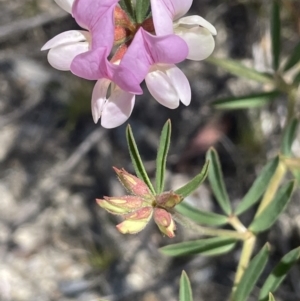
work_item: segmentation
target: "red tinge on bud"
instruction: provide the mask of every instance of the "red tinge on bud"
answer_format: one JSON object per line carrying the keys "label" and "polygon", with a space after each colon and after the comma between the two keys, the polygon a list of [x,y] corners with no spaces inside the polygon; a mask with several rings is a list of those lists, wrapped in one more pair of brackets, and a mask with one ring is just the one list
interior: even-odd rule
{"label": "red tinge on bud", "polygon": [[154,220],[161,232],[168,236],[168,237],[173,238],[175,235],[174,231],[176,230],[176,226],[171,214],[165,210],[160,208],[155,208],[154,211]]}
{"label": "red tinge on bud", "polygon": [[158,205],[162,207],[167,209],[171,209],[181,202],[183,199],[183,197],[171,191],[169,192],[165,192],[161,194],[156,196],[156,200],[157,204]]}
{"label": "red tinge on bud", "polygon": [[139,196],[146,198],[154,198],[150,190],[146,184],[140,179],[130,174],[126,171],[123,169],[121,170],[114,167],[113,168],[115,172],[116,172],[119,179],[122,184],[131,194]]}

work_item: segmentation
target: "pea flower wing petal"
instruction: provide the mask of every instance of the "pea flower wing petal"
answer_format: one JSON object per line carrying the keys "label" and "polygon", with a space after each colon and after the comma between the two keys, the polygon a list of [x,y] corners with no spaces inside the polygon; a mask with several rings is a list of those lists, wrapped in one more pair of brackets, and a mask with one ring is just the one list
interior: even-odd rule
{"label": "pea flower wing petal", "polygon": [[145,79],[147,86],[149,91],[156,100],[161,104],[171,109],[176,109],[179,105],[179,99],[186,106],[190,104],[191,98],[191,89],[188,80],[184,74],[179,68],[174,65],[155,65],[147,75]]}

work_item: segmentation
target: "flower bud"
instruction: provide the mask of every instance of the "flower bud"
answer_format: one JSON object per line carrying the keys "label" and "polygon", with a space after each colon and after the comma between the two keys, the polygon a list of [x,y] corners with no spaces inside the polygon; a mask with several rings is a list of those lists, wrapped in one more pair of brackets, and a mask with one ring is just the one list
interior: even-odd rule
{"label": "flower bud", "polygon": [[169,209],[173,208],[183,200],[183,197],[171,191],[169,192],[165,192],[161,194],[156,196],[156,201],[158,205],[164,208]]}
{"label": "flower bud", "polygon": [[104,208],[104,209],[113,214],[121,215],[126,214],[133,212],[133,211],[141,208],[143,204],[143,199],[139,197],[135,196],[124,196],[120,197],[104,197],[104,199],[96,199],[96,200],[100,207]]}
{"label": "flower bud", "polygon": [[176,226],[174,221],[170,213],[163,209],[159,208],[155,208],[154,211],[154,220],[157,225],[162,233],[163,233],[169,237],[172,238],[175,236],[174,231],[175,229],[176,231]]}
{"label": "flower bud", "polygon": [[146,184],[140,179],[130,174],[126,171],[124,169],[120,170],[114,167],[113,167],[119,179],[122,184],[128,191],[130,193],[134,195],[141,196],[144,198],[154,198],[150,190]]}
{"label": "flower bud", "polygon": [[125,221],[121,223],[116,226],[119,231],[124,234],[128,233],[130,234],[134,234],[139,232],[144,229],[151,218],[153,212],[153,208],[151,207],[144,207],[140,209],[139,209],[132,213],[127,215]]}

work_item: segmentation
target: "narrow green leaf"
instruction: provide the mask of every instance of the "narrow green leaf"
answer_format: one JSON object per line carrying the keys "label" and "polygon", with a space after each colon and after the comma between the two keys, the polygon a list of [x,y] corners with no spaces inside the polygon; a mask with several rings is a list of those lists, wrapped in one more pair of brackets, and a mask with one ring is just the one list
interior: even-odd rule
{"label": "narrow green leaf", "polygon": [[266,280],[263,286],[260,291],[259,297],[259,301],[266,301],[268,300],[268,296],[270,292],[272,293],[276,291],[282,282],[285,278],[290,269],[295,265],[300,258],[300,247],[297,248],[292,250],[284,256],[282,258],[280,261],[273,270],[269,276]]}
{"label": "narrow green leaf", "polygon": [[279,91],[274,91],[270,92],[267,92],[238,97],[231,97],[224,99],[218,100],[213,103],[214,107],[218,109],[234,110],[235,109],[246,109],[258,107],[261,107],[272,101],[273,99],[279,95]]}
{"label": "narrow green leaf", "polygon": [[292,53],[289,58],[286,62],[284,68],[285,73],[287,71],[296,65],[300,60],[300,40],[297,45],[295,47]]}
{"label": "narrow green leaf", "polygon": [[175,193],[181,195],[182,197],[186,197],[192,193],[194,191],[202,184],[206,177],[208,172],[209,162],[210,161],[206,161],[200,173],[192,179],[192,180],[182,187],[176,190],[175,189]]}
{"label": "narrow green leaf", "polygon": [[274,297],[271,293],[269,293],[269,297],[268,301],[276,301]]}
{"label": "narrow green leaf", "polygon": [[266,244],[255,257],[251,260],[249,265],[245,271],[239,283],[233,296],[232,300],[237,301],[243,301],[247,300],[248,297],[254,287],[266,264],[268,259],[269,250],[269,246],[270,245]]}
{"label": "narrow green leaf", "polygon": [[283,134],[283,136],[281,146],[281,151],[285,156],[290,157],[292,156],[292,153],[291,148],[294,141],[295,137],[299,122],[296,118],[295,118],[290,121]]}
{"label": "narrow green leaf", "polygon": [[132,163],[136,173],[138,177],[144,181],[147,185],[153,194],[155,194],[155,191],[146,171],[141,158],[134,138],[131,127],[129,124],[126,129],[126,137],[129,151]]}
{"label": "narrow green leaf", "polygon": [[239,77],[243,77],[249,79],[259,82],[264,83],[268,83],[273,82],[273,78],[268,75],[259,72],[254,69],[245,66],[239,62],[234,60],[217,58],[211,56],[205,60],[208,62],[215,65],[220,67],[229,72]]}
{"label": "narrow green leaf", "polygon": [[273,65],[274,71],[277,71],[279,66],[280,60],[281,45],[280,40],[281,31],[280,12],[280,5],[279,0],[273,0],[271,18],[271,33],[272,47]]}
{"label": "narrow green leaf", "polygon": [[297,86],[300,84],[300,72],[299,73],[298,72],[294,78],[293,83],[293,84]]}
{"label": "narrow green leaf", "polygon": [[163,128],[161,133],[159,145],[156,162],[156,193],[159,194],[163,192],[164,188],[165,177],[166,163],[169,148],[170,144],[171,130],[171,122],[169,119],[165,124]]}
{"label": "narrow green leaf", "polygon": [[148,13],[150,4],[150,0],[138,0],[140,1],[136,1],[136,17],[137,23],[141,24],[145,19],[145,18]]}
{"label": "narrow green leaf", "polygon": [[132,1],[130,0],[120,0],[119,3],[120,7],[126,12],[129,17],[130,17],[131,21],[134,21],[134,23],[136,19],[135,14],[135,10],[133,6],[132,5]]}
{"label": "narrow green leaf", "polygon": [[278,217],[281,213],[286,207],[292,195],[295,184],[295,181],[290,181],[282,186],[276,194],[274,198],[270,204],[254,219],[248,229],[256,233],[262,232],[270,228],[276,221]]}
{"label": "narrow green leaf", "polygon": [[223,215],[217,214],[212,212],[208,212],[200,210],[184,202],[183,202],[178,205],[175,208],[179,213],[198,223],[203,225],[218,226],[227,224],[228,220],[228,217]]}
{"label": "narrow green leaf", "polygon": [[237,207],[234,214],[238,215],[244,212],[257,203],[262,195],[266,189],[270,181],[276,170],[279,163],[279,157],[277,156],[269,162],[267,164],[262,170],[260,174],[256,179],[251,187],[247,193],[241,201]]}
{"label": "narrow green leaf", "polygon": [[225,186],[223,178],[223,176],[220,164],[218,155],[215,149],[211,148],[207,151],[206,157],[208,161],[209,159],[210,163],[208,170],[208,176],[211,187],[216,198],[218,203],[224,212],[228,215],[230,215],[232,211],[231,208],[230,202]]}
{"label": "narrow green leaf", "polygon": [[237,240],[232,238],[216,237],[212,237],[214,238],[209,238],[186,242],[169,245],[164,247],[160,248],[160,250],[164,255],[173,256],[178,256],[198,254],[209,256],[218,255],[226,253],[230,251],[235,247]]}
{"label": "narrow green leaf", "polygon": [[192,291],[190,282],[188,277],[185,271],[182,271],[182,274],[180,280],[179,298],[180,301],[193,301]]}

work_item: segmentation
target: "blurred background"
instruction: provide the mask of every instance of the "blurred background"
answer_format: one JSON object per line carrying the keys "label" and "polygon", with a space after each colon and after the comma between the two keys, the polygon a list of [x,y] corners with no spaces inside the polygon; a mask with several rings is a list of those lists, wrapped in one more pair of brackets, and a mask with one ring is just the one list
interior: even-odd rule
{"label": "blurred background", "polygon": [[[77,78],[70,73],[54,70],[47,62],[47,53],[39,51],[46,41],[63,31],[78,28],[72,17],[63,11],[51,0],[0,0],[0,301],[97,300],[101,298],[115,301],[138,300],[143,301],[178,300],[179,277],[182,269],[186,270],[192,282],[195,300],[225,300],[230,292],[240,248],[224,256],[213,258],[199,256],[170,259],[159,252],[161,246],[197,237],[194,233],[179,226],[175,240],[163,237],[154,224],[148,225],[146,229],[137,235],[121,235],[114,227],[120,220],[96,206],[95,199],[107,195],[119,196],[125,193],[113,173],[112,165],[132,172],[125,137],[126,124],[109,131],[93,123],[90,108],[91,93],[94,83]],[[259,109],[232,111],[218,111],[210,104],[217,99],[268,90],[268,86],[233,76],[206,62],[185,61],[180,66],[190,80],[192,91],[192,104],[188,107],[181,106],[173,111],[159,105],[145,89],[144,95],[137,97],[136,105],[129,120],[149,174],[154,176],[156,151],[161,128],[169,117],[172,122],[172,137],[167,176],[167,189],[178,188],[200,171],[205,159],[205,153],[210,146],[215,146],[220,155],[226,184],[233,204],[237,204],[247,190],[266,161],[278,152],[282,127],[286,114],[286,98],[278,96],[271,104]],[[271,68],[269,28],[270,18],[270,1],[240,0],[195,0],[190,14],[202,15],[218,29],[214,57],[240,59],[245,64],[266,72]],[[268,270],[290,249],[300,245],[300,208],[298,192],[285,212],[270,232],[263,234],[262,244],[268,238],[273,248]],[[283,57],[288,54],[299,40],[300,30],[300,3],[296,0],[282,0],[282,29]],[[300,270],[298,265],[289,275],[278,293],[278,300],[300,300]],[[217,212],[221,210],[215,204],[208,185],[204,183],[193,196],[194,206]],[[247,224],[251,217],[248,213],[241,218]],[[300,137],[294,149],[300,152]]]}

